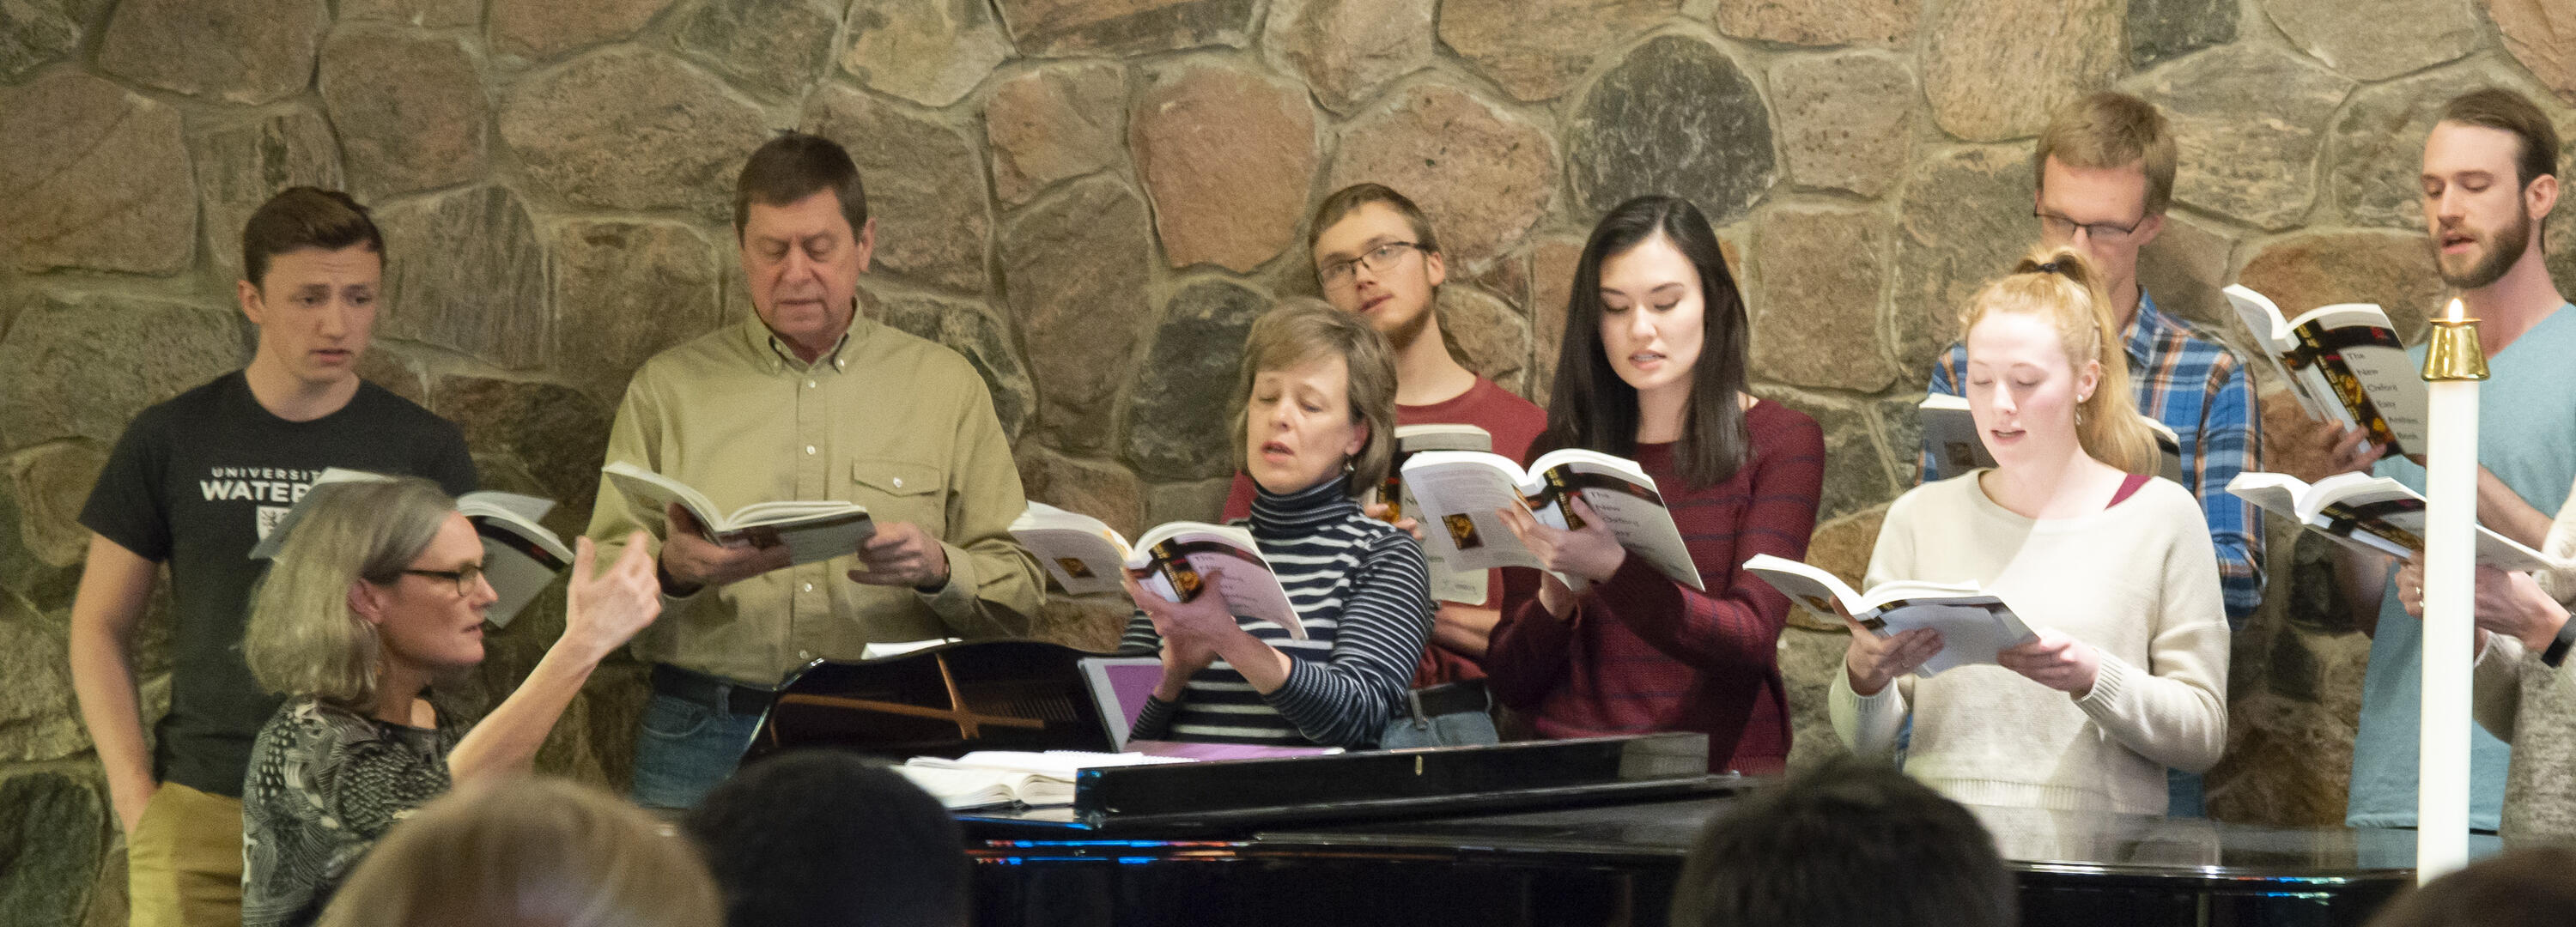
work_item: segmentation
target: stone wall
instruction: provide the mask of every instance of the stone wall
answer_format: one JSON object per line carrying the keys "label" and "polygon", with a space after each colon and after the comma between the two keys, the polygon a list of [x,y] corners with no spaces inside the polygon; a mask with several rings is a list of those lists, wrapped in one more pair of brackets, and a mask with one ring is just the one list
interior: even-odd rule
{"label": "stone wall", "polygon": [[[135,410],[243,362],[247,331],[231,301],[238,229],[250,208],[289,183],[345,186],[375,207],[390,239],[389,296],[365,373],[463,425],[489,485],[564,499],[555,529],[584,524],[609,417],[631,368],[656,350],[736,318],[746,307],[724,207],[733,170],[771,130],[798,126],[843,141],[862,164],[881,226],[871,311],[958,350],[988,379],[1032,495],[1133,526],[1213,514],[1225,489],[1222,408],[1244,328],[1274,297],[1315,289],[1301,246],[1308,204],[1349,181],[1386,181],[1423,201],[1452,249],[1443,305],[1469,365],[1541,400],[1552,372],[1570,266],[1592,218],[1630,194],[1686,194],[1718,222],[1754,311],[1757,390],[1820,419],[1832,454],[1816,557],[1852,575],[1863,565],[1882,505],[1913,480],[1912,402],[1961,298],[2030,241],[2028,147],[2048,108],[2084,87],[2119,86],[2158,100],[2178,120],[2184,159],[2173,220],[2145,264],[2162,306],[2226,332],[2216,287],[2241,278],[2293,308],[2371,299],[2412,320],[2437,298],[2411,181],[2429,105],[2478,83],[2524,88],[2576,129],[2576,15],[2553,0],[458,0],[16,0],[0,17],[0,568],[0,922],[112,924],[122,918],[120,845],[68,686],[63,640],[86,538],[73,519],[111,441]],[[2221,816],[2293,824],[2337,820],[2365,641],[2309,619],[2323,593],[2275,525],[2271,606],[2238,637],[2232,754],[2211,785]],[[640,685],[636,666],[611,665],[577,703],[541,760],[548,769],[619,784]],[[1805,617],[1783,643],[1806,763],[1835,749],[1818,707],[1842,641]],[[561,625],[539,613],[494,636],[484,689],[504,691]],[[1057,602],[1045,633],[1071,642],[1106,644],[1116,609]],[[152,626],[142,653],[147,704],[167,705],[165,629]],[[2576,242],[2572,208],[2553,239]]]}

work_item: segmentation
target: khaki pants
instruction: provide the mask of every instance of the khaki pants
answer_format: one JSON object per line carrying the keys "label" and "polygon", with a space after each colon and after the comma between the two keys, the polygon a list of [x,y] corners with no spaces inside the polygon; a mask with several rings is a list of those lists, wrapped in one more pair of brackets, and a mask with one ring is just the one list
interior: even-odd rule
{"label": "khaki pants", "polygon": [[129,889],[132,927],[237,927],[241,922],[243,862],[241,801],[165,782],[150,799],[134,833],[129,835]]}

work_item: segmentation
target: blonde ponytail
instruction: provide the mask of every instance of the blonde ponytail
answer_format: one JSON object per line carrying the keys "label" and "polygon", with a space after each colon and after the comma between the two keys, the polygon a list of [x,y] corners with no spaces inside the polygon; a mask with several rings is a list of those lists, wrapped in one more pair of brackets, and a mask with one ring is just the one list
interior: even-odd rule
{"label": "blonde ponytail", "polygon": [[1959,317],[1963,335],[1987,315],[2001,312],[2046,317],[2058,331],[2071,369],[2080,373],[2087,360],[2099,363],[2099,377],[2094,392],[2078,404],[2075,426],[2080,446],[2090,456],[2117,469],[2136,474],[2156,474],[2161,468],[2161,454],[2150,426],[2135,407],[2126,360],[2098,269],[2075,248],[2038,248],[2015,265],[2011,273],[1991,282],[1979,291]]}

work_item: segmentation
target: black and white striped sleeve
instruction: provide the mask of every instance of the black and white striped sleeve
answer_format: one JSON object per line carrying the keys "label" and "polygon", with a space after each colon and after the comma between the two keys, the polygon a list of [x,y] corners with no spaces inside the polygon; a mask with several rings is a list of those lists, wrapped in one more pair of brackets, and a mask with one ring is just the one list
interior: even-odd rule
{"label": "black and white striped sleeve", "polygon": [[1394,706],[1405,691],[1428,640],[1433,606],[1429,596],[1427,562],[1418,543],[1406,534],[1390,529],[1375,533],[1367,545],[1329,657],[1323,661],[1293,660],[1286,682],[1267,699],[1304,736],[1317,743],[1353,747],[1372,746],[1392,716]]}

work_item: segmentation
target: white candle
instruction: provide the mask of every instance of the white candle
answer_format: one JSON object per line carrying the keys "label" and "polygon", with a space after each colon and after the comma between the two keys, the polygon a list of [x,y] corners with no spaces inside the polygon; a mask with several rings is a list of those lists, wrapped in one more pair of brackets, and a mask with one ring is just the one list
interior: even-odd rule
{"label": "white candle", "polygon": [[[2433,354],[2447,347],[2439,336],[2427,352],[2428,440],[2425,450],[2427,496],[2423,598],[2418,831],[2418,879],[2424,883],[2466,865],[2471,797],[2471,697],[2474,560],[2479,413],[2479,381],[2463,377],[2436,377]],[[2461,322],[2463,306],[2453,299],[2445,321]],[[2466,326],[2467,350],[2476,351],[2475,328]]]}

